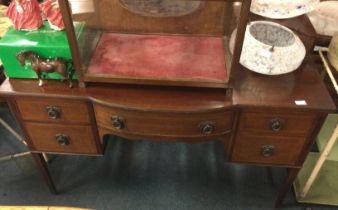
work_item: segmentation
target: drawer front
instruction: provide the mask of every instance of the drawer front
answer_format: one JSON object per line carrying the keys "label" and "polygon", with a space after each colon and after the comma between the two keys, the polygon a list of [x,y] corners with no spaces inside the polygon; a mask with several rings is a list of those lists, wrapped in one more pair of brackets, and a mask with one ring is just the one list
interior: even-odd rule
{"label": "drawer front", "polygon": [[304,145],[305,139],[297,137],[264,137],[244,135],[239,135],[236,139],[233,149],[232,156],[232,161],[238,162],[242,162],[262,164],[283,165],[295,165]]}
{"label": "drawer front", "polygon": [[100,105],[95,105],[95,112],[98,125],[102,127],[110,129],[117,132],[131,134],[135,135],[167,137],[190,137],[192,138],[202,136],[213,136],[222,135],[229,132],[231,130],[233,121],[234,113],[230,111],[217,112],[213,113],[181,113],[177,114],[173,113],[156,112],[148,111],[150,112],[123,110],[115,108],[107,107]]}
{"label": "drawer front", "polygon": [[271,113],[267,112],[249,112],[243,111],[240,116],[239,127],[239,132],[254,134],[258,134],[280,136],[298,136],[305,137],[308,135],[316,120],[316,115],[311,113],[307,114],[301,113],[281,113],[275,112]]}
{"label": "drawer front", "polygon": [[22,98],[16,99],[17,106],[23,119],[23,120],[36,121],[47,121],[59,123],[89,123],[90,121],[87,104],[85,102],[74,100],[49,99]]}
{"label": "drawer front", "polygon": [[55,124],[29,123],[25,123],[25,128],[33,144],[34,148],[31,149],[35,151],[50,152],[71,153],[94,154],[98,154],[98,150],[92,130],[90,126],[71,126]]}

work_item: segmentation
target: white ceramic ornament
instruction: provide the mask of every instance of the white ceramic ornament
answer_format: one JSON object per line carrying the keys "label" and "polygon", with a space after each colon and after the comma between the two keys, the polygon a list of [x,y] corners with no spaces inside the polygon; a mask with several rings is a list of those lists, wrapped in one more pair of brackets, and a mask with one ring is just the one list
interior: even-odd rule
{"label": "white ceramic ornament", "polygon": [[250,10],[251,12],[262,16],[274,19],[282,19],[291,18],[305,14],[315,9],[318,4],[319,4],[320,0],[252,0],[252,2]]}
{"label": "white ceramic ornament", "polygon": [[[278,75],[288,73],[294,71],[300,66],[306,55],[306,50],[304,45],[297,35],[296,35],[289,29],[279,24],[267,21],[254,21],[247,25],[240,61],[241,64],[248,69],[261,74],[270,75]],[[236,34],[236,29],[232,34],[229,44],[231,52],[233,53]]]}

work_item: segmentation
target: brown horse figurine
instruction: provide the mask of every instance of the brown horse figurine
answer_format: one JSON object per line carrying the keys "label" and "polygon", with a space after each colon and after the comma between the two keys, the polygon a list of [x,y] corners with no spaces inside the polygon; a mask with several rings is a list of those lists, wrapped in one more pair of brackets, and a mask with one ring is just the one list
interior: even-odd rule
{"label": "brown horse figurine", "polygon": [[43,81],[42,72],[50,73],[57,72],[65,79],[62,80],[68,80],[69,84],[70,89],[73,85],[72,82],[72,78],[74,71],[73,67],[69,73],[67,73],[67,69],[68,65],[71,65],[72,63],[61,58],[57,58],[47,59],[39,56],[39,55],[32,51],[23,51],[17,54],[16,53],[16,58],[22,66],[24,66],[27,59],[31,63],[32,69],[33,70],[34,70],[38,77],[39,81],[39,86],[43,86]]}

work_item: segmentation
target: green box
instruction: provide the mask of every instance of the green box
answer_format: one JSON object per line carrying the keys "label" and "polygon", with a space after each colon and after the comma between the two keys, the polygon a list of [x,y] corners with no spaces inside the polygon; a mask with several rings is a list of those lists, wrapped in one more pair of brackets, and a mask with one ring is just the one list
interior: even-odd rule
{"label": "green box", "polygon": [[[39,55],[46,58],[57,58],[55,57],[63,58],[67,60],[71,60],[72,56],[70,50],[67,38],[65,31],[56,31],[50,28],[47,20],[44,25],[40,29],[32,31],[21,31],[15,30],[11,26],[0,42],[0,58],[3,64],[5,71],[7,77],[12,78],[37,78],[36,73],[32,70],[29,62],[26,62],[26,66],[21,66],[15,57],[17,53],[26,50],[30,50],[35,52]],[[78,38],[80,36],[85,24],[77,22],[73,24]],[[47,79],[61,79],[62,77],[57,73],[51,73],[43,75]]]}

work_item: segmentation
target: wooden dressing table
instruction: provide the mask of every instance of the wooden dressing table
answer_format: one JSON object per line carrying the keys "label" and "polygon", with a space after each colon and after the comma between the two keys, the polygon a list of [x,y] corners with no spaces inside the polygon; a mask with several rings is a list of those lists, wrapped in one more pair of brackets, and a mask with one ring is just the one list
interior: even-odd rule
{"label": "wooden dressing table", "polygon": [[278,194],[276,206],[280,206],[283,199],[301,167],[328,112],[333,112],[336,108],[317,72],[309,60],[299,69],[293,73],[280,76],[265,76],[250,72],[245,69],[237,69],[229,91],[204,88],[188,88],[106,84],[101,86],[92,84],[85,88],[74,88],[70,89],[65,85],[58,82],[49,81],[44,87],[38,87],[35,80],[6,80],[0,88],[0,93],[7,101],[18,123],[23,131],[30,150],[52,192],[56,194],[56,190],[47,167],[41,153],[85,155],[104,155],[103,136],[107,134],[115,135],[134,140],[142,139],[153,140],[180,141],[193,143],[218,139],[224,142],[225,162],[229,162],[287,168],[288,172]]}
{"label": "wooden dressing table", "polygon": [[[7,79],[0,87],[0,97],[5,99],[23,132],[29,148],[52,193],[57,192],[42,153],[103,156],[105,149],[103,136],[110,134],[134,140],[145,139],[150,140],[177,141],[194,143],[219,139],[224,143],[224,161],[227,162],[286,168],[288,172],[277,196],[276,207],[280,206],[282,201],[300,169],[327,114],[337,110],[312,62],[309,58],[297,71],[282,76],[264,76],[249,71],[238,65],[235,72],[231,72],[231,82],[228,89],[146,86],[137,85],[97,84],[91,83],[85,88],[75,87],[71,89],[58,81],[50,81],[43,87],[37,86],[37,80],[19,79]],[[222,8],[231,14],[230,1],[220,7],[216,2],[207,1],[206,15],[188,16],[193,20],[199,20],[194,27],[183,27],[186,20],[182,22],[172,19],[164,24],[153,19],[152,27],[158,26],[161,30],[167,29],[168,25],[173,26],[171,30],[191,33],[191,28],[204,35],[203,30],[224,36],[223,22],[218,20],[231,20],[235,16],[226,16]],[[277,21],[297,32],[309,52],[314,48],[314,30],[305,16],[301,16],[295,19]],[[73,60],[81,64],[79,56],[76,51],[77,41],[73,29],[73,21],[70,17],[70,8],[66,1],[60,1],[64,19],[67,28],[68,40],[73,52]],[[103,28],[114,29],[111,25],[111,9],[118,9],[111,1],[98,1],[102,7],[101,22],[106,23]],[[129,21],[120,27],[138,27],[144,24],[139,16],[126,16],[129,12],[122,10],[123,14],[119,19],[112,19],[118,22]],[[259,18],[249,13],[250,1],[243,1],[243,10],[248,12],[238,19],[242,26],[246,25],[246,19],[255,20]],[[82,15],[86,22],[94,24],[96,19],[91,16]],[[243,39],[245,26],[238,29],[238,40]],[[234,60],[239,60],[240,51],[238,46],[234,53]],[[83,80],[81,71],[77,71],[79,81]],[[73,16],[82,20],[80,16]],[[204,29],[200,26],[209,26]],[[102,82],[108,81],[101,78]]]}

